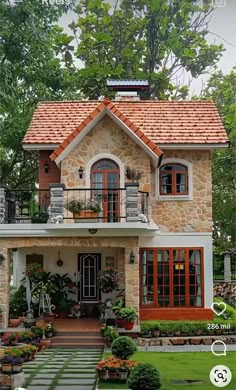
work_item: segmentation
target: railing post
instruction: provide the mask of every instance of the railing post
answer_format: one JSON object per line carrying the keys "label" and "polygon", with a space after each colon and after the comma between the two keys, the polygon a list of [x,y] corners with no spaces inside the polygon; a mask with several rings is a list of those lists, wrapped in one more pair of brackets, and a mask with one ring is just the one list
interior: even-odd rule
{"label": "railing post", "polygon": [[224,282],[231,282],[231,252],[226,251],[225,253],[224,251]]}
{"label": "railing post", "polygon": [[50,187],[50,200],[49,215],[49,219],[51,223],[59,223],[63,222],[64,212],[64,191],[65,185],[61,183],[57,184],[51,184]]}
{"label": "railing post", "polygon": [[0,224],[1,224],[5,223],[7,210],[6,209],[6,191],[4,187],[0,187]]}
{"label": "railing post", "polygon": [[134,222],[139,220],[138,213],[138,190],[139,184],[137,183],[127,183],[125,184],[126,190],[126,221],[129,222]]}

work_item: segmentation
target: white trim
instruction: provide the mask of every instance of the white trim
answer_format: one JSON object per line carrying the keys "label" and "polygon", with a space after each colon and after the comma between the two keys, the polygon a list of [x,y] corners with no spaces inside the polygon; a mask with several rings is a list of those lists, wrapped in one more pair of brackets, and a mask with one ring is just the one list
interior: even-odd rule
{"label": "white trim", "polygon": [[117,163],[118,167],[119,165],[120,175],[120,188],[124,188],[125,182],[125,178],[124,165],[122,161],[116,156],[110,153],[100,153],[90,159],[86,164],[85,172],[86,184],[86,188],[90,188],[90,175],[93,164],[102,159],[108,159],[112,160]]}
{"label": "white trim", "polygon": [[22,148],[25,150],[53,150],[60,146],[60,144],[22,144]]}
{"label": "white trim", "polygon": [[131,129],[127,126],[114,114],[106,107],[87,125],[84,128],[76,137],[63,151],[55,160],[55,163],[58,165],[82,140],[99,121],[106,115],[107,115],[113,120],[138,144],[145,150],[147,154],[149,154],[154,161],[157,167],[159,159],[159,158],[135,133],[131,131]]}
{"label": "white trim", "polygon": [[[174,158],[167,158],[162,160],[161,165],[159,168],[156,169],[155,180],[156,192],[155,190],[156,196],[156,198],[160,201],[181,201],[192,200],[193,198],[193,174],[192,163],[184,159],[176,158],[172,157]],[[166,164],[180,164],[185,165],[188,169],[188,187],[189,191],[188,195],[160,195],[159,177],[160,173],[160,167]]]}
{"label": "white trim", "polygon": [[181,149],[192,150],[203,150],[207,149],[207,150],[224,148],[228,148],[229,146],[229,142],[225,143],[213,144],[192,144],[194,143],[184,144],[179,143],[173,144],[164,144],[158,143],[158,147],[161,149],[166,150],[177,150]]}

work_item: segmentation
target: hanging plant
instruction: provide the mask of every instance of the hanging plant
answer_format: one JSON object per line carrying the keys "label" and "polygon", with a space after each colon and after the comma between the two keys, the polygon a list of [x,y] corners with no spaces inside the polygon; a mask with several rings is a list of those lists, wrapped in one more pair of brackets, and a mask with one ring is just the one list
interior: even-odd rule
{"label": "hanging plant", "polygon": [[25,271],[25,275],[28,276],[29,279],[34,282],[42,280],[45,277],[46,273],[45,269],[39,264],[37,263],[33,263],[29,265],[27,265]]}
{"label": "hanging plant", "polygon": [[101,289],[103,293],[107,293],[112,292],[112,291],[117,289],[119,285],[119,282],[120,280],[118,271],[113,268],[105,268],[105,269],[99,272],[97,280],[98,282],[98,284]]}

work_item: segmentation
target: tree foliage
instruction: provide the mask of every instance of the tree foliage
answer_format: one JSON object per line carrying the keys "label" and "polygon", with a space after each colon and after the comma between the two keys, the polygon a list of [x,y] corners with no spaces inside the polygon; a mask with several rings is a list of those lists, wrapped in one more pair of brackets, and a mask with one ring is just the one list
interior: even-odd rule
{"label": "tree foliage", "polygon": [[209,80],[204,93],[205,98],[214,100],[222,119],[230,140],[230,145],[228,149],[221,151],[216,151],[213,156],[213,169],[212,173],[213,179],[213,210],[214,232],[214,241],[216,246],[224,250],[228,248],[236,248],[236,178],[235,174],[236,170],[236,86],[236,73],[234,69],[229,74],[225,75],[220,71],[213,74]]}
{"label": "tree foliage", "polygon": [[78,49],[76,55],[84,64],[84,68],[80,72],[80,76],[83,81],[82,89],[85,95],[95,99],[100,95],[109,95],[106,86],[106,78],[140,78],[149,80],[150,89],[146,98],[152,98],[165,99],[171,97],[185,98],[188,91],[187,86],[177,87],[173,82],[175,77],[183,70],[189,72],[192,77],[197,77],[205,72],[218,61],[223,49],[222,45],[208,44],[206,40],[209,18],[212,11],[206,0],[202,6],[198,5],[198,1],[180,0],[169,1],[165,0],[116,0],[112,8],[105,0],[82,0],[77,7],[78,21],[72,23],[71,27],[78,40]]}
{"label": "tree foliage", "polygon": [[66,98],[72,94],[76,95],[76,70],[71,63],[67,63],[64,55],[72,38],[63,34],[62,29],[55,25],[62,13],[66,11],[66,6],[46,5],[37,0],[25,0],[13,6],[6,0],[1,0],[0,7],[0,34],[1,38],[0,47],[0,123],[1,145],[0,150],[1,182],[12,188],[35,183],[37,172],[37,159],[35,153],[24,152],[21,147],[21,142],[27,129],[34,110],[39,101]]}

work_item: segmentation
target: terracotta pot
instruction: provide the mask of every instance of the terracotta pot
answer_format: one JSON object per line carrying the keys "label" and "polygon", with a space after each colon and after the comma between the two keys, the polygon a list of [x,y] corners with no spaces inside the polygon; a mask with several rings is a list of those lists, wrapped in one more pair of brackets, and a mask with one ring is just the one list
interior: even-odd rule
{"label": "terracotta pot", "polygon": [[20,319],[18,318],[16,319],[9,319],[9,326],[12,327],[18,327],[20,323]]}
{"label": "terracotta pot", "polygon": [[215,329],[215,334],[217,335],[221,335],[222,334],[222,330],[220,329]]}
{"label": "terracotta pot", "polygon": [[123,326],[125,330],[132,330],[134,326],[134,322],[128,322],[124,320]]}
{"label": "terracotta pot", "polygon": [[47,339],[42,339],[41,342],[42,346],[46,348],[49,348],[51,344],[51,340]]}
{"label": "terracotta pot", "polygon": [[155,337],[159,337],[160,335],[160,330],[152,330],[152,336]]}
{"label": "terracotta pot", "polygon": [[116,318],[115,322],[118,328],[123,328],[124,322],[125,321],[121,318]]}
{"label": "terracotta pot", "polygon": [[6,364],[2,363],[2,372],[8,372],[6,373],[12,372],[12,364]]}
{"label": "terracotta pot", "polygon": [[26,317],[22,317],[24,316],[20,317],[19,316],[20,323],[24,323],[24,322],[26,319]]}

